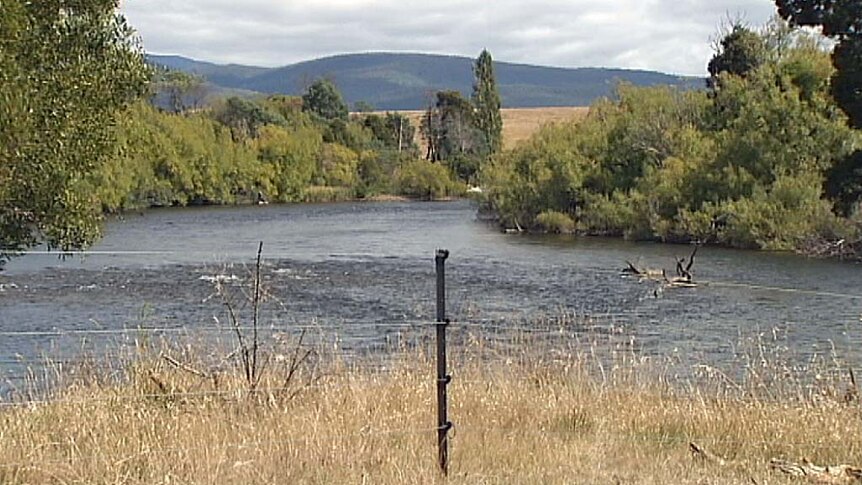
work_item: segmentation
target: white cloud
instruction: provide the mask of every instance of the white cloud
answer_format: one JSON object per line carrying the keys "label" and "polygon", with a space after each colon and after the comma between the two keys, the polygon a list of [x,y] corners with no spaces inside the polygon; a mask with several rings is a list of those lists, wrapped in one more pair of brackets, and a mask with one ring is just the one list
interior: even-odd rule
{"label": "white cloud", "polygon": [[530,2],[519,0],[477,1],[457,0],[269,0],[126,0],[121,7],[132,25],[138,29],[148,52],[178,54],[211,62],[277,66],[334,54],[373,51],[405,51],[463,55],[473,57],[483,48],[489,49],[497,60],[568,67],[597,66],[648,69],[681,74],[704,75],[711,52],[709,43],[723,19],[740,15],[755,26],[763,23],[776,11],[770,0],[545,0]]}

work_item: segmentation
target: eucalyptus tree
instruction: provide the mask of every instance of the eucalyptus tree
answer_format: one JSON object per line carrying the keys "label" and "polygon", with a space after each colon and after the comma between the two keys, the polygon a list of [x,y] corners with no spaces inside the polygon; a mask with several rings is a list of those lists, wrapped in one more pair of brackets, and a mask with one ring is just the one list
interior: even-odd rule
{"label": "eucalyptus tree", "polygon": [[100,236],[101,205],[87,188],[87,180],[116,150],[114,124],[133,100],[143,95],[150,74],[134,31],[118,13],[116,0],[46,0],[37,2],[13,0],[0,2],[0,100],[0,263],[13,254],[41,243],[66,251],[86,247]]}

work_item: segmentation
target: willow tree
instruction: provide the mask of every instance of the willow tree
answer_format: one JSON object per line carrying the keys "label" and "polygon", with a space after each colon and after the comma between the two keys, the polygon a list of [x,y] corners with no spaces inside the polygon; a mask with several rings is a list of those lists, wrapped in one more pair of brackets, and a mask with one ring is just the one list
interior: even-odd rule
{"label": "willow tree", "polygon": [[502,130],[501,101],[496,81],[492,57],[488,50],[483,50],[474,64],[474,79],[472,99],[475,110],[475,123],[478,129],[483,133],[489,150],[492,154],[500,151],[502,147]]}
{"label": "willow tree", "polygon": [[86,190],[87,180],[115,151],[114,121],[131,101],[143,94],[149,74],[140,47],[132,30],[118,13],[116,0],[46,0],[37,2],[12,0],[0,2],[0,102],[0,264],[16,252],[41,243],[66,251],[87,246],[99,236],[101,215],[98,201]]}

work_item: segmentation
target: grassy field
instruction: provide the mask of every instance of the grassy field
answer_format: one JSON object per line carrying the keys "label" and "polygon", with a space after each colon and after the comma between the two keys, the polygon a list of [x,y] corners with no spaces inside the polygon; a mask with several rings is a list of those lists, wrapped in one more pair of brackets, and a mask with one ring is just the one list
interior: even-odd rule
{"label": "grassy field", "polygon": [[[65,382],[53,402],[0,409],[0,484],[89,483],[167,484],[172,483],[338,483],[361,484],[437,483],[433,362],[420,347],[397,354],[378,367],[349,365],[335,357],[320,360],[286,379],[283,368],[271,365],[257,392],[249,392],[242,375],[234,371],[205,376],[198,370],[205,365],[180,350],[172,364],[161,354],[146,354],[123,367],[120,381],[93,370],[56,371]],[[840,382],[826,382],[811,388],[787,378],[786,369],[756,369],[756,376],[731,385],[727,375],[718,374],[697,384],[677,382],[648,359],[613,351],[605,362],[591,350],[553,354],[510,350],[501,353],[472,338],[472,344],[453,353],[449,416],[455,424],[451,442],[450,484],[614,483],[619,484],[769,484],[795,483],[768,468],[772,457],[827,464],[856,463],[862,455],[862,409],[857,402],[846,402]],[[688,448],[692,441],[727,460],[726,464],[694,460]],[[770,372],[784,385],[762,385]]]}
{"label": "grassy field", "polygon": [[[527,139],[540,128],[546,124],[583,118],[589,111],[589,107],[551,107],[549,108],[514,108],[501,110],[503,121],[503,132],[504,148],[509,149],[514,147],[521,142]],[[416,135],[416,141],[419,146],[423,146],[418,128],[421,123],[423,111],[405,111],[404,114],[409,117],[413,126],[417,128]]]}

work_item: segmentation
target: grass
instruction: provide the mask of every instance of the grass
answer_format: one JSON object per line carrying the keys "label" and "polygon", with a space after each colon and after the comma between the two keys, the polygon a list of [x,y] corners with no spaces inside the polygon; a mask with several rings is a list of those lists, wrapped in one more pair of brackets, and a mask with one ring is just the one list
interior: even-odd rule
{"label": "grass", "polygon": [[[211,368],[210,351],[197,354],[182,346],[141,352],[122,367],[122,376],[105,379],[102,371],[56,371],[62,383],[50,403],[10,407],[0,411],[0,484],[57,483],[440,483],[436,467],[434,364],[424,343],[351,363],[319,350],[288,380],[273,353],[258,392],[250,394],[239,369],[229,365],[218,372],[194,370]],[[730,386],[712,374],[701,380],[674,380],[653,360],[609,347],[602,358],[593,344],[581,350],[543,347],[526,338],[508,339],[506,347],[471,334],[452,353],[450,368],[455,376],[450,388],[450,417],[455,424],[450,451],[450,484],[585,483],[792,483],[767,469],[770,458],[808,459],[821,464],[858,463],[862,448],[858,436],[862,423],[859,402],[844,402],[841,383],[831,381],[812,388],[787,376],[787,368],[777,365],[768,372],[786,382],[766,395],[752,378]],[[688,453],[689,440],[731,461],[726,467],[694,461]]]}

